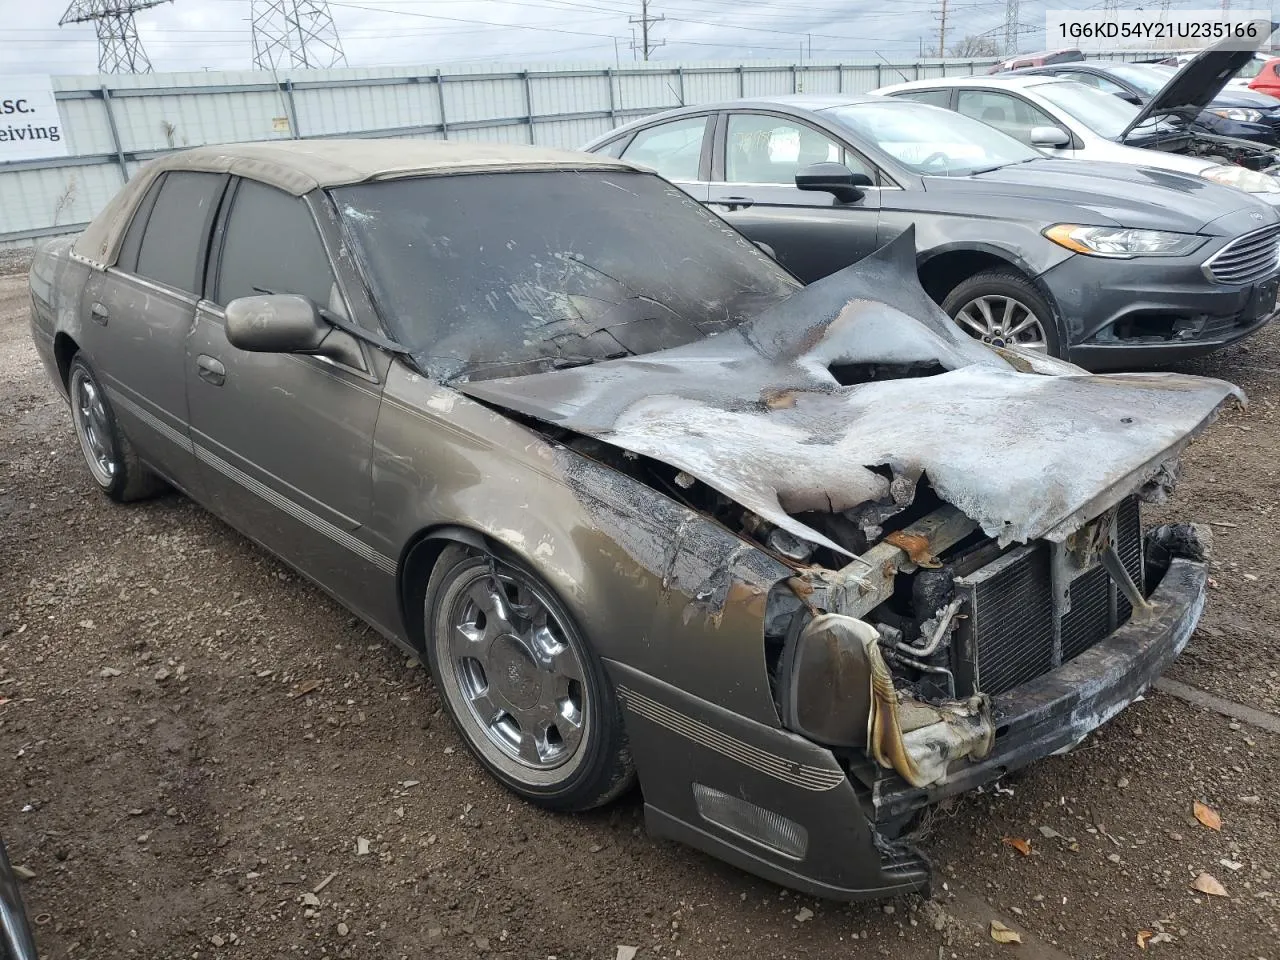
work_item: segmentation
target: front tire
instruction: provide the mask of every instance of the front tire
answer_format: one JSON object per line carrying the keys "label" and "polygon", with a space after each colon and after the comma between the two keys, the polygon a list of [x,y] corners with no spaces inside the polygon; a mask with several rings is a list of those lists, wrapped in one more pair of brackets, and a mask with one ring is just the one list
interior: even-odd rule
{"label": "front tire", "polygon": [[70,364],[67,383],[76,435],[90,475],[100,490],[114,501],[122,503],[152,497],[164,488],[164,483],[141,462],[115,417],[108,399],[91,366],[82,356],[76,355]]}
{"label": "front tire", "polygon": [[623,793],[634,781],[634,770],[617,698],[600,661],[553,592],[530,570],[456,543],[443,550],[427,585],[424,613],[428,665],[445,706],[468,747],[493,776],[521,797],[553,810],[580,811],[603,805]]}
{"label": "front tire", "polygon": [[979,272],[956,286],[942,302],[942,309],[955,320],[962,331],[989,345],[1017,347],[1066,359],[1051,305],[1028,278],[1013,269],[993,269]]}

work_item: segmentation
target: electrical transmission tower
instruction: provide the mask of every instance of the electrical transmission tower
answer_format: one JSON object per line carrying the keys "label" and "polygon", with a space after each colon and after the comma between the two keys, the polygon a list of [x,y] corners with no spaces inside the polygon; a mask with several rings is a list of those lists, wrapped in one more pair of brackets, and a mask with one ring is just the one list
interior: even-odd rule
{"label": "electrical transmission tower", "polygon": [[637,18],[629,18],[629,23],[640,25],[641,37],[638,45],[633,38],[632,45],[633,54],[637,49],[641,52],[643,60],[648,61],[650,57],[650,52],[660,46],[664,45],[666,41],[654,41],[650,39],[650,25],[665,21],[665,16],[650,17],[649,12],[649,0],[641,0],[641,16]]}
{"label": "electrical transmission tower", "polygon": [[1019,0],[1006,0],[1006,12],[1004,30],[1004,39],[1003,50],[1006,55],[1017,54],[1017,40],[1019,21]]}
{"label": "electrical transmission tower", "polygon": [[99,52],[98,67],[99,73],[150,73],[153,69],[139,38],[135,21],[135,13],[170,0],[73,0],[58,22],[60,26],[93,21],[96,30]]}
{"label": "electrical transmission tower", "polygon": [[267,70],[290,67],[323,69],[348,65],[328,3],[323,0],[251,0],[251,30],[254,67]]}

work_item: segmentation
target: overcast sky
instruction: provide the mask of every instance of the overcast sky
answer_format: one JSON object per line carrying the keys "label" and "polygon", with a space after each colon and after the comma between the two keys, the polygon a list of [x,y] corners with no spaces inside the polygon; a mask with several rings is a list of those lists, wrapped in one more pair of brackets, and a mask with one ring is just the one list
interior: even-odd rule
{"label": "overcast sky", "polygon": [[[443,65],[466,62],[605,61],[632,60],[633,17],[640,16],[640,0],[336,0],[329,5],[350,66]],[[650,0],[650,14],[667,18],[653,27],[653,36],[666,44],[655,49],[652,60],[800,59],[862,58],[915,56],[921,40],[931,52],[938,44],[937,0],[771,0]],[[156,70],[249,69],[252,58],[249,26],[252,0],[170,0],[136,15],[143,44]],[[95,74],[98,48],[92,24],[57,26],[69,0],[0,0],[0,73]],[[1003,23],[1006,0],[948,0],[947,47],[965,34],[986,31]],[[1021,0],[1021,20],[1037,29],[1021,39],[1023,50],[1042,48],[1045,9],[1101,7],[1089,0]]]}

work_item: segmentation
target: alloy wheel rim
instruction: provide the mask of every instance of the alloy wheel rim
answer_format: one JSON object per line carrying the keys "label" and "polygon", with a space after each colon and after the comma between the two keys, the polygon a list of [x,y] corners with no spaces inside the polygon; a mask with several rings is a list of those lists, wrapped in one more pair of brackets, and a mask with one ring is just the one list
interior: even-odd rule
{"label": "alloy wheel rim", "polygon": [[1016,298],[998,295],[984,295],[969,301],[956,312],[955,320],[965,332],[987,344],[998,347],[1013,346],[1041,353],[1048,353],[1047,339],[1042,322],[1026,304]]}
{"label": "alloy wheel rim", "polygon": [[459,592],[450,611],[448,649],[453,676],[470,717],[487,742],[509,760],[536,771],[548,771],[568,763],[582,743],[589,719],[584,665],[542,591],[492,566],[489,573],[476,578]]}
{"label": "alloy wheel rim", "polygon": [[73,376],[71,392],[74,424],[86,462],[96,481],[103,487],[108,487],[114,480],[119,470],[112,433],[100,389],[96,383],[81,370],[77,370]]}

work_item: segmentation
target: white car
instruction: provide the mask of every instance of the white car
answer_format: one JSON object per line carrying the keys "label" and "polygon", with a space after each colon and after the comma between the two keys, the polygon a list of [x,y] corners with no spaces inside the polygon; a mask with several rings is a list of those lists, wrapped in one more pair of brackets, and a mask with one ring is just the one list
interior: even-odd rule
{"label": "white car", "polygon": [[1280,171],[1280,149],[1192,130],[1191,122],[1238,68],[1238,62],[1250,52],[1208,49],[1177,71],[1166,86],[1143,107],[1075,81],[1040,75],[969,76],[915,81],[880,88],[876,94],[910,99],[951,109],[986,123],[1050,156],[1122,163],[1188,173],[1244,190],[1280,207],[1280,179],[1266,171]]}
{"label": "white car", "polygon": [[[1272,56],[1259,52],[1254,52],[1251,57],[1231,78],[1225,85],[1227,89],[1249,89],[1250,81],[1259,74],[1263,66]],[[1175,57],[1162,61],[1158,65],[1179,68],[1192,60],[1195,56],[1189,54]]]}

